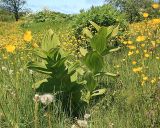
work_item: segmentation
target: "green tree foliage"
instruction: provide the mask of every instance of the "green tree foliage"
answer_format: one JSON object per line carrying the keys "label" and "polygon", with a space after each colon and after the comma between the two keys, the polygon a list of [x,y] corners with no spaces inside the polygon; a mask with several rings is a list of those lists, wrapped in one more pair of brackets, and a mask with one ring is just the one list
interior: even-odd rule
{"label": "green tree foliage", "polygon": [[152,3],[153,3],[153,0],[107,0],[105,1],[111,4],[116,7],[117,7],[117,9],[121,11],[122,12],[123,12],[127,15],[128,19],[130,22],[139,21],[141,18],[141,12],[145,11],[150,8]]}
{"label": "green tree foliage", "polygon": [[19,13],[22,9],[24,5],[26,2],[25,0],[1,0],[0,3],[1,8],[3,8],[14,14],[16,21],[20,20],[19,19]]}

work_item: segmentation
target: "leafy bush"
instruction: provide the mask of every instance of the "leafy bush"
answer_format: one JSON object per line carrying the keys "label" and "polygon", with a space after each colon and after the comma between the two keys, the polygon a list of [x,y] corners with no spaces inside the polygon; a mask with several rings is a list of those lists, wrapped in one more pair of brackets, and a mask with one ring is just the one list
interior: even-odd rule
{"label": "leafy bush", "polygon": [[75,17],[74,15],[74,20],[72,24],[72,27],[76,29],[77,36],[78,35],[79,35],[84,27],[89,27],[90,24],[89,21],[92,21],[100,25],[104,26],[108,26],[118,24],[122,27],[126,26],[126,19],[124,14],[114,8],[113,7],[113,6],[107,4],[107,5],[100,6],[94,7],[93,7],[89,10],[85,11],[81,11],[81,13],[76,15]]}

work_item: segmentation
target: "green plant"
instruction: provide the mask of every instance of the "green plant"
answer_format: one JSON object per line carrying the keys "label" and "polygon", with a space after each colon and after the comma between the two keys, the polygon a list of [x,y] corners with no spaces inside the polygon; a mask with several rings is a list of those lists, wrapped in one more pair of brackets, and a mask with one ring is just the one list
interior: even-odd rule
{"label": "green plant", "polygon": [[72,56],[67,55],[69,54],[64,53],[60,46],[60,42],[58,36],[56,36],[50,29],[49,33],[45,39],[42,43],[42,48],[37,48],[34,52],[37,56],[41,58],[43,60],[40,62],[29,62],[28,64],[28,68],[44,74],[47,74],[49,77],[34,84],[33,86],[36,90],[37,92],[46,93],[50,93],[54,92],[63,98],[61,99],[66,107],[71,100],[71,106],[74,108],[78,106],[83,107],[80,105],[88,104],[93,97],[104,94],[107,90],[104,88],[100,88],[98,83],[96,80],[97,77],[100,77],[105,75],[115,77],[118,75],[116,74],[108,73],[103,71],[104,64],[104,60],[103,56],[110,52],[115,51],[105,47],[106,41],[117,32],[118,29],[116,28],[99,27],[99,30],[97,34],[92,37],[90,42],[91,44],[92,49],[91,51],[87,51],[86,49],[81,48],[81,51],[84,56],[80,59],[81,60],[75,61],[71,60]]}

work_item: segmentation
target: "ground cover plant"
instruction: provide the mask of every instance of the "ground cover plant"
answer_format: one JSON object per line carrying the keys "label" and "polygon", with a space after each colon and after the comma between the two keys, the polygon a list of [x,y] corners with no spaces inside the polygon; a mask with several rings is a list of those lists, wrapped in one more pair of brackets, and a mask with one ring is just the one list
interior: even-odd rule
{"label": "ground cover plant", "polygon": [[[67,21],[67,23],[63,21],[59,22],[45,20],[44,22],[30,22],[27,26],[28,20],[23,17],[19,22],[0,22],[0,89],[0,127],[5,128],[94,128],[156,128],[160,128],[160,28],[160,19],[157,13],[153,15],[153,12],[158,12],[160,8],[160,4],[152,2],[149,6],[153,10],[144,10],[139,14],[141,22],[136,22],[129,24],[125,23],[125,28],[122,33],[120,24],[115,23],[110,26],[106,26],[99,23],[99,21],[86,20],[84,24],[88,26],[80,27],[81,31],[78,38],[75,34],[75,30],[72,26],[73,21]],[[116,41],[119,45],[114,45]],[[68,17],[73,19],[76,17]],[[77,26],[81,25],[77,23]]]}

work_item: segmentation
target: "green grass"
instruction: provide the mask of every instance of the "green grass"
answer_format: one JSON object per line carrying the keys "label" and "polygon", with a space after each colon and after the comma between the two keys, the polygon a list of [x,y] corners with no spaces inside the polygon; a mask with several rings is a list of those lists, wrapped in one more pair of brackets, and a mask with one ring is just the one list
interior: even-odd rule
{"label": "green grass", "polygon": [[[127,56],[127,50],[123,48],[123,50],[116,53],[111,54],[106,57],[106,70],[114,73],[119,72],[120,76],[116,79],[105,77],[98,82],[107,88],[107,92],[104,97],[97,99],[88,107],[86,111],[91,114],[91,118],[89,120],[89,128],[160,128],[160,89],[157,85],[151,85],[150,83],[146,83],[143,87],[139,82],[139,79],[136,74],[132,72],[133,65],[131,64],[132,60],[131,58]],[[31,85],[36,81],[44,77],[34,72],[33,75],[29,73],[31,72],[26,68],[27,61],[34,59],[34,57],[30,51],[25,50],[23,51],[18,51],[14,54],[9,54],[6,60],[3,59],[2,54],[8,54],[2,51],[0,53],[0,67],[7,67],[5,71],[0,68],[0,86],[1,90],[0,97],[0,124],[1,128],[37,128],[51,128],[49,127],[58,128],[70,128],[72,124],[73,119],[64,112],[61,107],[61,103],[57,102],[53,104],[53,108],[46,110],[40,106],[37,108],[33,100],[35,93]],[[155,59],[155,55],[149,59],[144,62],[150,69],[148,74],[152,76],[158,76],[160,73],[160,61]],[[60,26],[49,23],[40,23],[36,24],[33,24],[26,29],[31,29],[34,33],[41,31],[51,28],[58,31],[58,29],[65,25]],[[35,116],[38,119],[35,123]],[[116,65],[120,65],[119,69]],[[14,73],[10,73],[12,69]],[[125,61],[121,61],[124,59],[125,57]]]}

